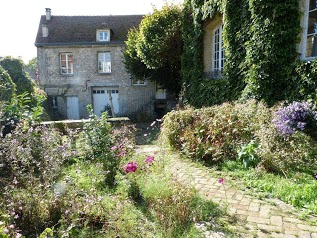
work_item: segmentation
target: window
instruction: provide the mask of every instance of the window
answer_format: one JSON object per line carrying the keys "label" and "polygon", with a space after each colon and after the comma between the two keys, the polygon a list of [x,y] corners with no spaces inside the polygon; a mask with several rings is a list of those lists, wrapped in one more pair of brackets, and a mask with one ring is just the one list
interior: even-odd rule
{"label": "window", "polygon": [[110,40],[110,31],[108,30],[101,30],[97,31],[97,41],[104,42],[109,42]]}
{"label": "window", "polygon": [[137,79],[133,77],[132,77],[131,81],[132,79],[132,85],[146,85],[146,80],[144,79]]}
{"label": "window", "polygon": [[213,40],[213,66],[212,68],[214,73],[217,74],[221,74],[221,72],[224,66],[225,57],[223,45],[223,40],[222,35],[223,25],[221,24],[214,29]]}
{"label": "window", "polygon": [[111,57],[110,52],[99,52],[98,55],[98,72],[101,73],[111,73]]}
{"label": "window", "polygon": [[309,4],[308,21],[307,33],[306,46],[306,57],[316,57],[317,55],[317,1],[315,0],[310,0]]}
{"label": "window", "polygon": [[61,53],[60,56],[60,73],[63,74],[73,74],[73,57],[72,53]]}
{"label": "window", "polygon": [[56,96],[54,96],[52,97],[51,106],[54,108],[58,108],[58,101]]}

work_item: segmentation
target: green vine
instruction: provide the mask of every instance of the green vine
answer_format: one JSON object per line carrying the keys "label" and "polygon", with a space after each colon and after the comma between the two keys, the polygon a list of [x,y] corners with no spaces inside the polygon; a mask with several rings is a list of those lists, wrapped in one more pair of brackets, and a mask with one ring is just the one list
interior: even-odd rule
{"label": "green vine", "polygon": [[[277,3],[276,0],[211,0],[207,1],[199,0],[184,0],[183,27],[184,49],[182,57],[182,69],[183,83],[185,87],[185,97],[189,104],[197,107],[211,105],[242,98],[254,98],[266,101],[267,103],[272,104],[277,101],[287,99],[293,92],[296,82],[294,76],[297,58],[296,45],[300,31],[300,13],[298,0],[285,0]],[[222,14],[225,23],[223,33],[223,37],[225,49],[225,64],[221,80],[213,80],[205,79],[203,65],[203,49],[204,21],[211,19],[217,14]]]}

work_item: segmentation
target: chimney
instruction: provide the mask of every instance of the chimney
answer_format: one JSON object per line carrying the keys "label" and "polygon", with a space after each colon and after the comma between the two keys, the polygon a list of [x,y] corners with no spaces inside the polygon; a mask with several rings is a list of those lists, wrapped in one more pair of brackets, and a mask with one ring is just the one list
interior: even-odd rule
{"label": "chimney", "polygon": [[45,8],[46,12],[46,19],[48,22],[51,18],[51,9],[49,8]]}
{"label": "chimney", "polygon": [[43,37],[47,37],[49,33],[48,30],[47,24],[42,24],[42,35]]}

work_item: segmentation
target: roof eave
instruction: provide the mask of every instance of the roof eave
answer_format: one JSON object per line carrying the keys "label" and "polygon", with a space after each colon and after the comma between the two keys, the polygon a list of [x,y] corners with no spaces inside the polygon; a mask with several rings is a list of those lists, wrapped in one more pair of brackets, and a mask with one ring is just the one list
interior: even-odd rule
{"label": "roof eave", "polygon": [[66,42],[68,43],[64,42],[46,43],[41,43],[35,42],[35,46],[37,47],[54,46],[69,46],[67,47],[76,46],[113,46],[123,46],[125,45],[124,41],[113,41],[111,42]]}

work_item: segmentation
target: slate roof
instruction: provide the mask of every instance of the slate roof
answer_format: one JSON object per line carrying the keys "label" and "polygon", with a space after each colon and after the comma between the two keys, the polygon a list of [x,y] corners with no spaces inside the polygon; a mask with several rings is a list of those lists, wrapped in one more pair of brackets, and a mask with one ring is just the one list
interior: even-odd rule
{"label": "slate roof", "polygon": [[[50,20],[46,21],[45,15],[41,15],[40,21],[35,44],[36,47],[42,46],[65,45],[89,45],[122,44],[127,38],[128,30],[139,25],[144,15],[127,15],[93,16],[56,16],[52,15]],[[110,28],[112,32],[111,38],[111,42],[96,42],[96,31],[102,29],[108,29]],[[48,37],[42,37],[42,24],[47,24],[49,33]]]}

